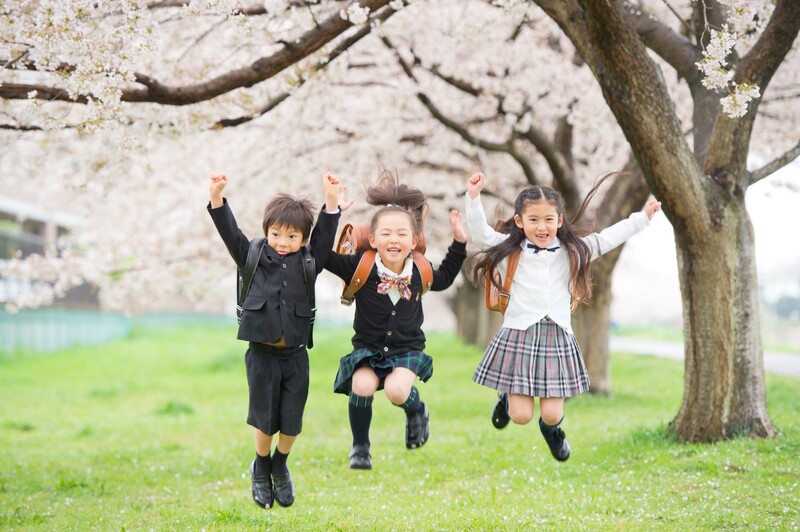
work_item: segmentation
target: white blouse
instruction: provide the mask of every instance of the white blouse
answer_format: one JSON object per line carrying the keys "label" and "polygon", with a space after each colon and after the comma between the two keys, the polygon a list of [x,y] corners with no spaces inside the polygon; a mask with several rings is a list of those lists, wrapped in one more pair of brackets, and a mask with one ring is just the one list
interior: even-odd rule
{"label": "white blouse", "polygon": [[[501,327],[524,330],[547,316],[572,335],[570,312],[570,269],[568,255],[557,238],[549,247],[562,246],[555,251],[542,251],[535,254],[533,249],[524,248],[512,282],[509,302]],[[638,212],[598,233],[593,233],[583,238],[591,250],[591,260],[597,259],[648,226],[650,221],[644,212]],[[509,235],[497,232],[488,224],[479,195],[473,200],[466,193],[466,221],[473,241],[482,251],[507,239]],[[505,276],[508,261],[507,257],[499,263],[498,270],[501,276]]]}

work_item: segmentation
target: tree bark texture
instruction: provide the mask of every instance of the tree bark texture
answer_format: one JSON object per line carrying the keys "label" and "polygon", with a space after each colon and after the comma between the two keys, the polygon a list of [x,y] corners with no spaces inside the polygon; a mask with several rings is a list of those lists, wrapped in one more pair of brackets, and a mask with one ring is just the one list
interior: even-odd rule
{"label": "tree bark texture", "polygon": [[751,434],[764,437],[776,434],[766,411],[764,375],[757,293],[757,278],[754,257],[753,230],[743,201],[728,204],[724,219],[702,243],[676,239],[682,296],[684,308],[685,364],[684,395],[680,411],[669,427],[684,441],[713,441],[742,434]]}

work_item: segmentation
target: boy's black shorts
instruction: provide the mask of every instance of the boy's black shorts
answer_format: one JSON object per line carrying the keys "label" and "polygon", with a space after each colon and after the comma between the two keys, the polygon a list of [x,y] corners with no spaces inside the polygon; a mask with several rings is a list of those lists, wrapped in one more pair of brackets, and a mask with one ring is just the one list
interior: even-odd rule
{"label": "boy's black shorts", "polygon": [[278,432],[288,436],[296,436],[302,431],[302,418],[309,391],[309,364],[308,353],[305,347],[284,349],[276,349],[262,344],[251,342],[245,355],[245,359],[249,392],[249,407],[247,419],[248,424],[271,436]]}

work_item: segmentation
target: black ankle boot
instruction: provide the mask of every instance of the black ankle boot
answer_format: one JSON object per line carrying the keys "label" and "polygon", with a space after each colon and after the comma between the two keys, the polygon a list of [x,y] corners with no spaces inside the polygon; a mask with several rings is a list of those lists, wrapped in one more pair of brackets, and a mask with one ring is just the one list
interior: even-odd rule
{"label": "black ankle boot", "polygon": [[539,422],[540,430],[545,439],[554,458],[559,461],[566,461],[570,455],[570,449],[564,432],[560,426],[561,422],[552,426],[545,423],[539,417]]}
{"label": "black ankle boot", "polygon": [[508,398],[506,393],[500,393],[492,414],[492,423],[495,428],[502,429],[506,427],[510,420],[508,412]]}
{"label": "black ankle boot", "polygon": [[351,469],[365,469],[367,470],[372,468],[370,449],[370,444],[355,444],[349,454],[349,465]]}
{"label": "black ankle boot", "polygon": [[421,447],[427,442],[429,435],[429,412],[427,407],[423,402],[421,411],[406,417],[406,445],[407,449],[415,449]]}

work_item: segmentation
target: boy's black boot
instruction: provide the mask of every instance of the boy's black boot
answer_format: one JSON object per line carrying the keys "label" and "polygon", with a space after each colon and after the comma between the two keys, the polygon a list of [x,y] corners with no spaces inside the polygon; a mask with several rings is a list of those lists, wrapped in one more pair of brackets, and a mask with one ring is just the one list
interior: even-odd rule
{"label": "boy's black boot", "polygon": [[269,472],[256,471],[256,459],[250,464],[251,486],[252,496],[255,503],[264,508],[269,509],[272,507],[274,498],[271,477]]}
{"label": "boy's black boot", "polygon": [[429,412],[426,405],[422,402],[422,408],[417,412],[406,417],[406,447],[409,449],[415,449],[421,447],[427,442],[429,435]]}
{"label": "boy's black boot", "polygon": [[272,479],[274,487],[274,498],[277,503],[284,507],[291,506],[295,500],[295,492],[292,479],[286,464],[286,458],[288,454],[284,455],[276,450],[273,456],[272,475]]}
{"label": "boy's black boot", "polygon": [[372,468],[370,445],[367,443],[361,443],[356,445],[355,443],[349,455],[349,467],[352,469],[363,469],[367,470]]}
{"label": "boy's black boot", "polygon": [[566,461],[570,455],[570,448],[566,439],[564,431],[560,427],[561,422],[551,426],[545,423],[540,416],[539,421],[540,430],[546,441],[554,458],[559,461]]}
{"label": "boy's black boot", "polygon": [[508,412],[508,398],[506,393],[500,393],[492,414],[492,423],[495,428],[502,429],[506,427],[510,420]]}

